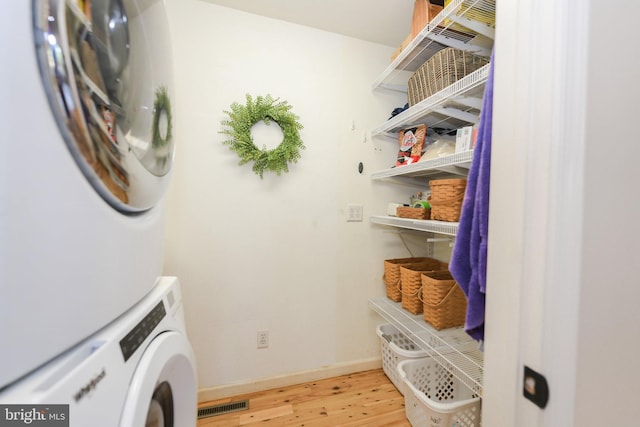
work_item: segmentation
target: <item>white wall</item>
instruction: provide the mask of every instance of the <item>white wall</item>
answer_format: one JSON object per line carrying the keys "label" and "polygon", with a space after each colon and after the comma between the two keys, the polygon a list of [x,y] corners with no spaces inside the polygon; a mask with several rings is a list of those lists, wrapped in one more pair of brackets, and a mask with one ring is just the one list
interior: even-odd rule
{"label": "white wall", "polygon": [[[588,45],[584,54],[587,59],[584,130],[584,180],[580,296],[578,337],[574,413],[575,425],[638,425],[637,398],[640,394],[640,372],[637,368],[640,344],[637,340],[637,326],[640,322],[638,275],[640,226],[640,204],[638,196],[640,146],[634,137],[629,138],[627,130],[632,129],[637,121],[638,77],[640,59],[637,55],[625,56],[625,64],[612,74],[610,68],[612,51],[618,53],[635,50],[634,19],[640,11],[640,4],[628,1],[621,3],[623,14],[596,1],[590,1],[588,8]],[[610,133],[608,123],[620,123],[619,138],[613,138],[614,143],[606,143]],[[613,19],[616,23],[616,32],[606,31]],[[615,389],[616,393],[606,392]]]}
{"label": "white wall", "polygon": [[[385,294],[381,278],[384,258],[408,256],[396,234],[368,223],[368,215],[383,212],[387,202],[399,198],[393,193],[411,194],[412,188],[383,184],[373,186],[367,174],[394,164],[396,146],[393,141],[371,142],[367,131],[387,119],[392,109],[407,102],[397,95],[371,93],[371,83],[388,64],[391,48],[229,9],[194,0],[167,0],[172,37],[176,88],[174,111],[177,151],[174,175],[168,198],[165,273],[180,277],[183,288],[188,329],[196,353],[200,388],[243,382],[336,364],[379,357],[379,345],[374,328],[381,320],[367,307],[367,297]],[[270,94],[290,103],[304,126],[301,135],[306,147],[300,161],[279,177],[267,171],[262,181],[248,165],[238,166],[238,157],[222,144],[221,122],[233,101],[243,103],[247,92],[254,96]],[[346,223],[345,208],[350,201],[364,204],[365,222]],[[270,348],[256,349],[256,330],[270,330]],[[362,160],[366,173],[358,175],[357,164]],[[254,137],[260,145],[260,132]],[[349,129],[353,119],[356,129]],[[362,142],[363,131],[368,142]]]}

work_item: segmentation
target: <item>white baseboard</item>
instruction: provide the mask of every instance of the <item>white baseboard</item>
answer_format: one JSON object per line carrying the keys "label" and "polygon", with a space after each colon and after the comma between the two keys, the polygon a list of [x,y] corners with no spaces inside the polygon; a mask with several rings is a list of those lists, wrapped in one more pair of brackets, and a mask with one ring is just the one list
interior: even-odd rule
{"label": "white baseboard", "polygon": [[381,358],[377,357],[378,358],[366,359],[350,362],[341,363],[310,370],[302,371],[284,375],[238,383],[218,386],[200,389],[198,392],[198,402],[205,402],[255,392],[320,380],[374,369],[378,369],[382,367]]}

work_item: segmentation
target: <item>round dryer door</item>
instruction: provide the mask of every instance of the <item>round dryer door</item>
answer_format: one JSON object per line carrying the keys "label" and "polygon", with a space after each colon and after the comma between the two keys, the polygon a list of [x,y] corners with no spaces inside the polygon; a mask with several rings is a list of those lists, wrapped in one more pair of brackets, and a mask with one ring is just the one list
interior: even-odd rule
{"label": "round dryer door", "polygon": [[165,332],[160,334],[149,344],[137,365],[135,372],[132,378],[125,402],[120,423],[121,427],[130,426],[161,426],[168,427],[195,426],[197,413],[197,384],[195,374],[194,359],[191,347],[185,336],[177,332]]}
{"label": "round dryer door", "polygon": [[173,121],[171,107],[172,81],[170,45],[166,15],[163,0],[34,0],[34,18],[36,49],[43,82],[53,113],[72,156],[91,185],[111,206],[124,213],[140,213],[153,207],[165,192],[173,159]]}

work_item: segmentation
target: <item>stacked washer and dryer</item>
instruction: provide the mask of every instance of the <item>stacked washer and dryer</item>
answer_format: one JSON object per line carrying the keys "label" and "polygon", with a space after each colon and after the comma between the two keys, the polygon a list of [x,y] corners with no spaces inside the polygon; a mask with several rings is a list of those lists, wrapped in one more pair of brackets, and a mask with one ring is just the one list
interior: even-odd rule
{"label": "stacked washer and dryer", "polygon": [[0,78],[0,405],[29,405],[68,404],[70,426],[194,426],[196,414],[196,384],[194,356],[186,335],[180,286],[176,278],[162,277],[163,201],[173,162],[172,69],[167,20],[163,0],[23,0],[4,3],[0,12],[0,50],[4,58]]}

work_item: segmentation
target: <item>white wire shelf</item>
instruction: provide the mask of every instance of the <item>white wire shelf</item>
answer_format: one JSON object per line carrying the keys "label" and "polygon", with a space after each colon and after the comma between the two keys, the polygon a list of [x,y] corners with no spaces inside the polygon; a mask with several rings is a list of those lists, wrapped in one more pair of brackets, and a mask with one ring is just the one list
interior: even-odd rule
{"label": "white wire shelf", "polygon": [[383,297],[369,299],[369,306],[387,321],[391,323],[423,350],[427,351],[431,357],[452,373],[455,377],[480,396],[482,395],[484,355],[478,348],[478,344],[464,332],[463,328],[454,328],[438,331],[424,321],[422,315],[414,315],[403,309],[400,304]]}
{"label": "white wire shelf", "polygon": [[456,222],[449,222],[430,220],[422,220],[406,218],[402,218],[389,216],[371,216],[370,221],[375,224],[385,225],[400,228],[436,233],[444,235],[456,236],[459,224]]}
{"label": "white wire shelf", "polygon": [[437,52],[447,47],[452,47],[470,52],[482,56],[489,57],[495,36],[495,0],[454,0],[446,7],[418,34],[373,83],[373,90],[380,88],[406,92],[406,83],[410,74]]}
{"label": "white wire shelf", "polygon": [[401,166],[391,168],[374,172],[369,176],[373,180],[377,180],[396,177],[423,178],[433,178],[446,175],[448,176],[453,175],[467,176],[470,168],[473,156],[473,150],[471,150],[427,160],[422,160],[412,164]]}
{"label": "white wire shelf", "polygon": [[395,138],[397,133],[401,130],[423,124],[430,128],[455,129],[477,123],[479,119],[485,84],[487,80],[490,65],[488,64],[473,72],[449,86],[416,104],[372,130],[371,136],[383,135]]}
{"label": "white wire shelf", "polygon": [[[453,47],[486,57],[490,56],[495,36],[495,0],[452,0],[450,4],[425,27],[392,62],[373,83],[373,90],[385,89],[407,93],[407,81],[416,70],[434,54],[447,47]],[[400,303],[395,303],[386,298],[374,298],[369,300],[369,306],[381,316],[410,338],[459,380],[478,394],[482,396],[483,368],[483,355],[475,341],[460,328],[455,328],[438,331],[425,322],[422,315],[414,315],[403,309]],[[478,122],[489,66],[485,66],[446,88],[395,116],[372,131],[372,136],[383,136],[396,139],[400,130],[423,124],[430,128],[455,130]],[[432,179],[454,175],[467,176],[474,152],[468,151],[375,172],[370,176],[373,180],[396,178],[414,180],[425,185],[425,178]],[[459,224],[439,221],[409,219],[386,216],[371,216],[370,221],[376,224],[456,236]]]}

